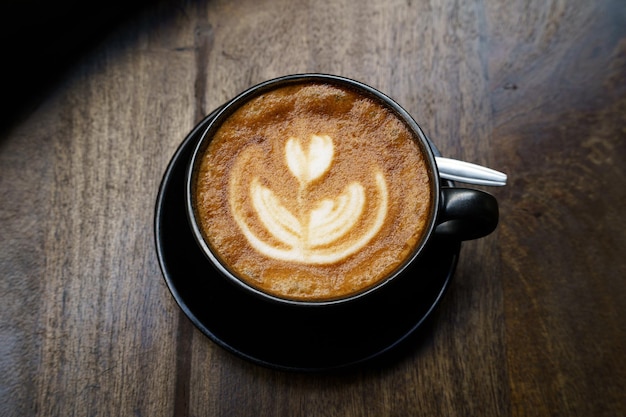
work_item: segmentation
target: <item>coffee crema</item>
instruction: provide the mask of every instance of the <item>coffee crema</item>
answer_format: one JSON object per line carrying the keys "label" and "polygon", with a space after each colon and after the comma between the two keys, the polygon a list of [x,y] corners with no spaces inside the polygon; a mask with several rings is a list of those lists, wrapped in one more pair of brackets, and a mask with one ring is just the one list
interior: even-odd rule
{"label": "coffee crema", "polygon": [[245,282],[262,291],[281,298],[309,301],[331,300],[355,294],[375,285],[403,264],[421,242],[431,217],[432,193],[427,163],[414,135],[401,119],[382,102],[353,90],[333,84],[307,82],[278,88],[251,99],[223,121],[201,156],[195,179],[194,197],[196,217],[205,240],[224,266]]}

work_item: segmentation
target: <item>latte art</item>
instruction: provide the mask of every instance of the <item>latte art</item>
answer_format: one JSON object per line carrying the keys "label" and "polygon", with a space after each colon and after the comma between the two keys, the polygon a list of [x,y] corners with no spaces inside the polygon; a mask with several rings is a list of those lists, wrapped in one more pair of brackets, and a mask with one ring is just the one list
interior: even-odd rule
{"label": "latte art", "polygon": [[321,136],[316,135],[312,135],[309,145],[308,152],[303,151],[300,140],[295,138],[290,138],[287,142],[285,152],[287,166],[293,175],[303,184],[310,182],[318,178],[326,172],[330,167],[334,154],[334,148],[332,140],[329,136],[325,135]]}
{"label": "latte art", "polygon": [[205,241],[222,264],[242,281],[266,293],[287,299],[311,301],[336,299],[360,292],[377,284],[403,265],[421,243],[431,218],[433,199],[428,167],[414,133],[385,104],[351,89],[322,83],[307,82],[278,88],[249,99],[219,123],[199,158],[194,181],[194,213]]}
{"label": "latte art", "polygon": [[251,246],[264,255],[274,259],[301,263],[328,264],[337,262],[353,254],[363,248],[380,230],[387,214],[388,197],[386,183],[382,173],[376,169],[374,174],[377,191],[378,207],[373,221],[365,232],[342,244],[334,244],[354,228],[364,211],[366,196],[365,188],[358,182],[351,182],[339,196],[320,200],[309,212],[302,197],[310,183],[318,179],[331,168],[334,151],[332,139],[328,136],[313,135],[309,143],[308,152],[304,152],[299,139],[291,138],[286,142],[285,153],[287,166],[291,172],[299,181],[299,187],[294,197],[296,213],[292,213],[280,200],[271,189],[261,185],[258,176],[250,182],[250,198],[257,216],[269,233],[287,249],[267,242],[257,236],[248,225],[246,215],[237,202],[238,186],[244,180],[243,175],[236,170],[231,180],[229,202],[234,217],[239,227]]}

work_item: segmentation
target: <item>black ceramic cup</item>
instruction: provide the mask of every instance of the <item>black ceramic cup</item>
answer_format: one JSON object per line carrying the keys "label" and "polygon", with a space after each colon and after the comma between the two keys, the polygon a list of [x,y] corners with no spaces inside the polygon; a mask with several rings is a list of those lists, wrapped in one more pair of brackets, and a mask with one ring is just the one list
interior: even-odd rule
{"label": "black ceramic cup", "polygon": [[[434,239],[450,239],[456,241],[468,240],[483,237],[491,233],[497,226],[499,214],[497,201],[492,195],[479,190],[465,188],[451,187],[448,182],[443,182],[440,177],[431,143],[415,120],[396,102],[381,92],[360,82],[335,75],[317,74],[299,74],[285,76],[264,82],[248,89],[225,104],[206,128],[194,150],[186,173],[185,198],[186,209],[191,229],[197,245],[219,274],[242,291],[253,295],[270,302],[294,306],[323,306],[343,304],[372,297],[390,282],[410,278],[404,272],[422,256],[424,248]],[[195,192],[201,158],[220,126],[237,110],[249,101],[277,88],[313,82],[339,86],[352,90],[383,104],[409,127],[425,160],[431,185],[431,207],[425,230],[419,243],[401,265],[375,284],[361,291],[338,298],[311,301],[284,297],[271,294],[249,284],[221,261],[219,254],[215,253],[203,234],[199,222]]]}

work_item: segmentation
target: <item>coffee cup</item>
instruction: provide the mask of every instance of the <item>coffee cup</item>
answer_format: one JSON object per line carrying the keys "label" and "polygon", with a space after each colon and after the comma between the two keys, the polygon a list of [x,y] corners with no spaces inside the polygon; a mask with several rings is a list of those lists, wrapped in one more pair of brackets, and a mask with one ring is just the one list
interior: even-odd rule
{"label": "coffee cup", "polygon": [[281,77],[253,86],[226,103],[207,126],[193,152],[186,175],[186,210],[193,235],[200,249],[220,275],[244,291],[269,301],[287,305],[315,306],[344,303],[370,297],[393,280],[420,279],[403,273],[423,255],[423,249],[434,239],[467,240],[487,236],[498,224],[498,204],[493,196],[480,190],[452,187],[440,179],[431,143],[413,118],[397,103],[376,89],[354,80],[326,74],[300,74]]}

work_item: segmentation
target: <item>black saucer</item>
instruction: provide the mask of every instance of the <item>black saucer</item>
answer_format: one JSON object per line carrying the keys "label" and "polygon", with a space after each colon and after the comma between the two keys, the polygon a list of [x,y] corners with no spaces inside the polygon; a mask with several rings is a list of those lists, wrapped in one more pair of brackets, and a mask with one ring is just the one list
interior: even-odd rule
{"label": "black saucer", "polygon": [[192,152],[204,129],[217,112],[213,112],[194,128],[175,153],[163,177],[156,204],[155,229],[157,254],[165,280],[175,300],[186,315],[203,333],[220,346],[252,362],[274,368],[299,371],[320,371],[342,368],[365,362],[393,349],[417,330],[432,312],[447,289],[456,266],[461,244],[455,241],[434,241],[425,248],[426,252],[403,279],[398,279],[385,286],[373,297],[343,305],[327,307],[287,307],[264,301],[243,292],[217,274],[196,245],[187,221],[184,199],[184,187],[186,168]]}

